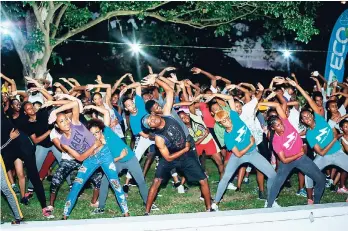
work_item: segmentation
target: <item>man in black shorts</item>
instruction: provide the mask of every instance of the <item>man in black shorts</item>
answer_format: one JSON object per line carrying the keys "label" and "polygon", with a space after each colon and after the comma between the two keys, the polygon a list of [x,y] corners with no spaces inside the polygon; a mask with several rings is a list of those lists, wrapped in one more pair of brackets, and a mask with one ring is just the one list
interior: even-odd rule
{"label": "man in black shorts", "polygon": [[[170,171],[174,168],[183,172],[188,181],[198,181],[201,186],[201,192],[204,198],[207,211],[213,211],[211,208],[211,196],[207,178],[192,149],[183,130],[179,124],[171,115],[172,103],[166,103],[163,108],[163,116],[146,114],[142,119],[143,126],[149,129],[152,129],[155,136],[155,143],[163,158],[161,158],[155,174],[155,178],[150,188],[146,205],[146,215],[150,212],[151,206],[154,200],[160,185],[163,180],[168,180],[170,176]],[[172,91],[168,91],[166,102],[172,102],[174,96]],[[148,78],[148,83],[153,84],[155,81],[155,75]]]}

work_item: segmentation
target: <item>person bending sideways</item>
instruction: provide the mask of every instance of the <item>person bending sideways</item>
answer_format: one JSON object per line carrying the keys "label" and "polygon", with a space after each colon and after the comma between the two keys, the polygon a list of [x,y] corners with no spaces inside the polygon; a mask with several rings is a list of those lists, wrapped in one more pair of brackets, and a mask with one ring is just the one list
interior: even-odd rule
{"label": "person bending sideways", "polygon": [[[72,188],[67,197],[64,209],[64,220],[66,220],[70,214],[76,202],[79,193],[85,183],[89,179],[96,169],[101,168],[107,176],[112,187],[121,209],[124,216],[129,216],[127,202],[118,177],[116,167],[109,148],[107,144],[95,138],[95,136],[102,131],[97,129],[91,133],[79,120],[79,106],[78,102],[74,101],[60,107],[52,111],[49,118],[49,123],[55,122],[55,128],[62,133],[62,137],[59,139],[63,150],[70,155],[72,155],[77,161],[83,161],[82,165],[79,169]],[[72,117],[70,121],[66,115],[62,112],[69,109],[72,109]]]}
{"label": "person bending sideways", "polygon": [[303,143],[300,135],[290,123],[284,111],[279,103],[268,102],[258,104],[261,106],[275,107],[279,116],[269,116],[268,121],[269,130],[275,135],[271,135],[271,141],[275,152],[278,156],[280,160],[276,177],[270,191],[270,194],[268,198],[268,203],[267,207],[271,207],[279,192],[281,187],[284,183],[288,176],[294,168],[298,169],[316,182],[315,189],[315,203],[319,203],[325,187],[325,176],[313,162],[310,158],[306,156],[303,147]]}
{"label": "person bending sideways", "polygon": [[[211,200],[210,191],[206,175],[205,176],[204,171],[199,163],[197,158],[192,149],[183,130],[179,124],[171,115],[171,110],[172,104],[168,104],[166,103],[163,108],[163,116],[151,114],[152,115],[147,114],[142,119],[143,126],[149,129],[152,129],[155,136],[155,143],[159,150],[163,158],[161,158],[155,174],[155,178],[149,190],[148,199],[146,205],[145,215],[149,214],[151,207],[162,181],[168,180],[170,176],[170,171],[174,168],[183,172],[188,181],[198,181],[201,186],[201,192],[204,198],[207,211],[215,211],[211,209]],[[173,92],[168,92],[167,98],[173,98]],[[153,84],[155,81],[153,78]]]}
{"label": "person bending sideways", "polygon": [[[217,208],[217,205],[220,201],[224,192],[226,189],[229,181],[232,176],[241,164],[250,163],[254,165],[257,169],[265,174],[268,178],[267,184],[268,196],[276,174],[272,166],[256,149],[255,140],[247,126],[240,118],[236,111],[231,110],[230,113],[224,111],[220,111],[215,114],[215,120],[221,124],[225,129],[224,139],[226,144],[227,150],[232,151],[234,155],[231,156],[225,169],[225,173],[219,183],[217,191],[215,200],[216,204],[213,204],[213,209]],[[278,206],[275,202],[273,206]]]}

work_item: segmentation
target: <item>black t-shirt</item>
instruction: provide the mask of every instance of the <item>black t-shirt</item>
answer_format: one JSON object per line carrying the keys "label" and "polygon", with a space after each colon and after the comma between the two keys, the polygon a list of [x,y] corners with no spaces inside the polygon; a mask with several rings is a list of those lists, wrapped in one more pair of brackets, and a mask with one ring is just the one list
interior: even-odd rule
{"label": "black t-shirt", "polygon": [[167,147],[170,153],[171,154],[181,150],[185,148],[186,142],[186,137],[184,132],[180,125],[176,120],[169,116],[165,116],[167,117],[162,117],[165,121],[165,127],[161,129],[155,130],[154,134],[159,136],[163,138],[165,140],[165,144]]}
{"label": "black t-shirt", "polygon": [[9,136],[12,129],[16,129],[16,128],[11,121],[4,112],[3,108],[1,108],[1,147],[4,144],[9,140],[10,136]]}
{"label": "black t-shirt", "polygon": [[[37,138],[47,132],[50,128],[48,123],[48,119],[49,115],[48,110],[45,108],[39,110],[36,114],[36,121],[34,122],[27,121],[26,123],[22,125],[21,130],[25,132],[28,136],[35,134]],[[38,145],[42,146],[47,148],[52,146],[52,142],[50,140],[50,136],[48,135],[44,140],[37,144]]]}

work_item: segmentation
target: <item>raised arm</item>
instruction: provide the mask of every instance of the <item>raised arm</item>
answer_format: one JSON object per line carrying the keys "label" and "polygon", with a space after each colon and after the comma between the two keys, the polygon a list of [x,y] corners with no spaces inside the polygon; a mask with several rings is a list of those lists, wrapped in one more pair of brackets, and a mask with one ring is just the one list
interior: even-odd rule
{"label": "raised arm", "polygon": [[93,105],[89,105],[84,107],[84,110],[88,110],[93,109],[101,113],[102,115],[103,113],[103,119],[104,123],[106,126],[110,126],[111,120],[110,113],[107,109],[99,107]]}
{"label": "raised arm", "polygon": [[166,94],[166,102],[163,108],[163,115],[171,115],[171,111],[173,106],[174,96],[174,91],[169,85],[157,78],[155,82],[161,87],[163,88]]}
{"label": "raised arm", "polygon": [[259,106],[264,106],[271,107],[275,108],[280,118],[285,119],[287,119],[287,117],[283,109],[279,103],[273,102],[261,102],[260,101]]}
{"label": "raised arm", "polygon": [[0,77],[2,78],[10,84],[11,84],[12,90],[12,92],[18,91],[17,90],[16,82],[12,79],[11,79],[3,74],[1,73],[0,72]]}
{"label": "raised arm", "polygon": [[223,77],[219,76],[215,76],[216,80],[220,80],[224,82],[225,82],[226,86],[228,84],[231,84],[231,81]]}
{"label": "raised arm", "polygon": [[119,78],[115,83],[112,88],[111,93],[112,94],[114,93],[121,83],[127,76],[131,75],[130,73],[126,73],[126,74]]}
{"label": "raised arm", "polygon": [[346,109],[348,106],[348,93],[338,92],[332,95],[340,95],[346,98],[345,99],[345,100],[343,104]]}
{"label": "raised arm", "polygon": [[72,101],[67,104],[65,104],[58,108],[52,111],[49,117],[49,119],[48,123],[51,124],[56,121],[57,115],[59,113],[67,110],[72,109],[72,123],[76,125],[80,124],[79,118],[80,108],[79,110],[79,105],[77,101]]}
{"label": "raised arm", "polygon": [[211,84],[215,89],[217,86],[216,77],[210,73],[198,68],[194,67],[190,70],[194,73],[192,74],[202,74],[209,78],[211,80]]}
{"label": "raised arm", "polygon": [[298,91],[302,94],[309,104],[311,108],[312,108],[315,113],[320,114],[321,114],[320,110],[319,108],[313,100],[304,90],[300,85],[296,84],[296,82],[290,79],[287,79],[289,84],[290,84],[298,89]]}
{"label": "raised arm", "polygon": [[56,82],[52,85],[54,86],[61,89],[64,94],[69,94],[69,92],[65,87],[65,85],[64,87],[61,83],[57,82]]}
{"label": "raised arm", "polygon": [[242,84],[240,84],[236,86],[236,88],[242,91],[245,95],[245,103],[247,103],[251,101],[251,95],[249,91],[245,88],[242,87]]}
{"label": "raised arm", "polygon": [[133,83],[127,86],[121,91],[120,96],[121,97],[128,89],[132,89],[135,88],[136,92],[137,95],[140,96],[141,96],[141,84],[138,82],[134,82],[136,83]]}

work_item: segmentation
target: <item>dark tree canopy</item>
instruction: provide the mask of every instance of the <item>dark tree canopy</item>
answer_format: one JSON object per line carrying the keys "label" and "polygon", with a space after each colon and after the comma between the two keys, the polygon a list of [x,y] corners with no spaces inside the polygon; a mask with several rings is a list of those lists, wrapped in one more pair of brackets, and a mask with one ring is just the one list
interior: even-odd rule
{"label": "dark tree canopy", "polygon": [[1,16],[3,21],[11,21],[11,37],[24,68],[24,74],[31,75],[38,78],[42,78],[50,58],[55,58],[54,48],[73,36],[86,30],[104,21],[115,17],[120,20],[124,18],[134,17],[140,20],[147,18],[154,20],[201,29],[214,28],[216,36],[223,36],[231,29],[234,24],[242,22],[247,23],[262,22],[262,30],[259,30],[260,35],[266,42],[279,35],[290,35],[296,40],[307,43],[313,36],[318,34],[319,30],[315,27],[316,11],[320,3],[316,2],[262,2],[256,1],[234,2],[230,1],[222,2],[206,1],[196,2],[192,1],[186,2],[162,2],[140,1],[133,2],[129,1],[115,2],[61,2],[57,1],[41,2],[2,2]]}

